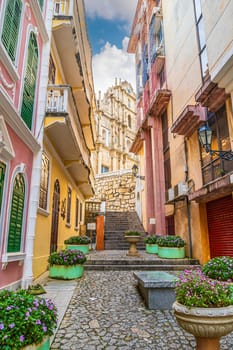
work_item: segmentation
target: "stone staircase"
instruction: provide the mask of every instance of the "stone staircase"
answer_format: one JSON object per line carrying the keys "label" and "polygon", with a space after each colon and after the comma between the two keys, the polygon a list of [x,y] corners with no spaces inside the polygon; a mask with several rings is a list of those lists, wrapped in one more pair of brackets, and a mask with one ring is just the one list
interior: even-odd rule
{"label": "stone staircase", "polygon": [[90,252],[87,256],[87,260],[85,264],[85,270],[90,271],[96,270],[97,271],[117,270],[120,271],[179,271],[196,267],[200,266],[198,260],[189,258],[179,259],[162,259],[158,258],[155,254],[148,254],[144,251],[139,251],[140,257],[130,257],[126,255],[127,251],[110,251],[104,251]]}
{"label": "stone staircase", "polygon": [[142,233],[142,239],[137,245],[138,250],[142,250],[145,249],[144,241],[145,233],[144,229],[140,221],[136,212],[107,212],[105,218],[105,227],[104,238],[105,250],[128,250],[129,246],[124,237],[124,232],[129,230],[134,231],[138,231]]}

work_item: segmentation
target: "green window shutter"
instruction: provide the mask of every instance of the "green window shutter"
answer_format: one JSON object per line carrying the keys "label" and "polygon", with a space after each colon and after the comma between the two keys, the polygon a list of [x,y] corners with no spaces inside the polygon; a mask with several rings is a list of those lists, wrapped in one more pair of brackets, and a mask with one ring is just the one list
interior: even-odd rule
{"label": "green window shutter", "polygon": [[44,0],[38,0],[41,10],[43,9]]}
{"label": "green window shutter", "polygon": [[18,37],[19,32],[20,20],[22,8],[22,4],[21,0],[8,0],[7,3],[6,8],[2,33],[2,42],[5,48],[13,62],[15,61],[16,56],[16,52]]}
{"label": "green window shutter", "polygon": [[1,211],[2,204],[2,200],[4,185],[4,181],[5,175],[6,165],[4,163],[0,162],[0,213]]}
{"label": "green window shutter", "polygon": [[25,186],[24,179],[22,175],[23,174],[18,174],[15,179],[14,183],[12,199],[11,206],[10,221],[9,228],[8,241],[8,245],[7,252],[10,253],[15,252],[19,252],[20,250],[21,245],[22,227],[24,207],[25,190]]}
{"label": "green window shutter", "polygon": [[31,129],[33,112],[34,101],[36,84],[37,73],[38,59],[38,48],[35,34],[31,32],[30,36],[28,48],[28,57],[27,62],[26,73],[24,81],[24,85],[23,98],[21,113],[22,118],[30,130]]}

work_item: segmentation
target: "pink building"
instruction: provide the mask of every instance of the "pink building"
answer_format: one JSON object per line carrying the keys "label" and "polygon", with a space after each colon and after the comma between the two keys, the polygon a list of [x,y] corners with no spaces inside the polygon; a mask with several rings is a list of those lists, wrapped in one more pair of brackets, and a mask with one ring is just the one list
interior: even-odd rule
{"label": "pink building", "polygon": [[43,122],[45,111],[49,54],[50,48],[50,35],[52,19],[53,0],[0,0],[0,211],[0,288],[15,288],[19,286],[27,286],[32,280],[32,259],[34,235],[39,190],[41,155],[41,147],[43,135]]}
{"label": "pink building", "polygon": [[169,208],[165,207],[165,191],[171,187],[170,155],[168,139],[168,128],[167,107],[171,97],[171,93],[167,87],[165,63],[162,11],[160,4],[160,0],[154,1],[147,1],[139,0],[137,7],[132,29],[130,41],[128,47],[128,52],[135,54],[136,62],[137,94],[137,117],[138,133],[131,150],[139,155],[142,147],[145,161],[144,167],[145,175],[146,225],[146,229],[149,233],[166,234],[174,234],[173,211],[169,212]]}

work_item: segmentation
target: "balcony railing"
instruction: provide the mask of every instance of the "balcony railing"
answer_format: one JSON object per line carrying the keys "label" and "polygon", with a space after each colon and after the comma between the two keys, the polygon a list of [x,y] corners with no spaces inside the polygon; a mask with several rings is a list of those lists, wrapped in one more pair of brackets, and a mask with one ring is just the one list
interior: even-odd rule
{"label": "balcony railing", "polygon": [[73,0],[56,0],[54,3],[54,16],[63,16],[61,17],[68,16],[72,16],[73,8]]}
{"label": "balcony railing", "polygon": [[66,86],[52,85],[48,85],[47,100],[47,112],[59,114],[60,113],[67,113],[68,95],[70,87]]}

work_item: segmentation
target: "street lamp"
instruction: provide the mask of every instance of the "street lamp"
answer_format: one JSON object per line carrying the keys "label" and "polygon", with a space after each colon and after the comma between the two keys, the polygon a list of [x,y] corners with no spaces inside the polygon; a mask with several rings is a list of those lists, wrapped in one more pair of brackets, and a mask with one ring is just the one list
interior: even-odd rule
{"label": "street lamp", "polygon": [[138,169],[138,167],[135,163],[132,168],[132,174],[133,176],[142,180],[145,180],[145,176],[136,175],[138,174],[139,167]]}
{"label": "street lamp", "polygon": [[208,154],[210,152],[211,155],[216,155],[225,160],[233,160],[233,153],[232,151],[214,150],[211,149],[212,132],[211,128],[207,125],[203,125],[198,131],[199,140],[201,145],[205,150]]}

